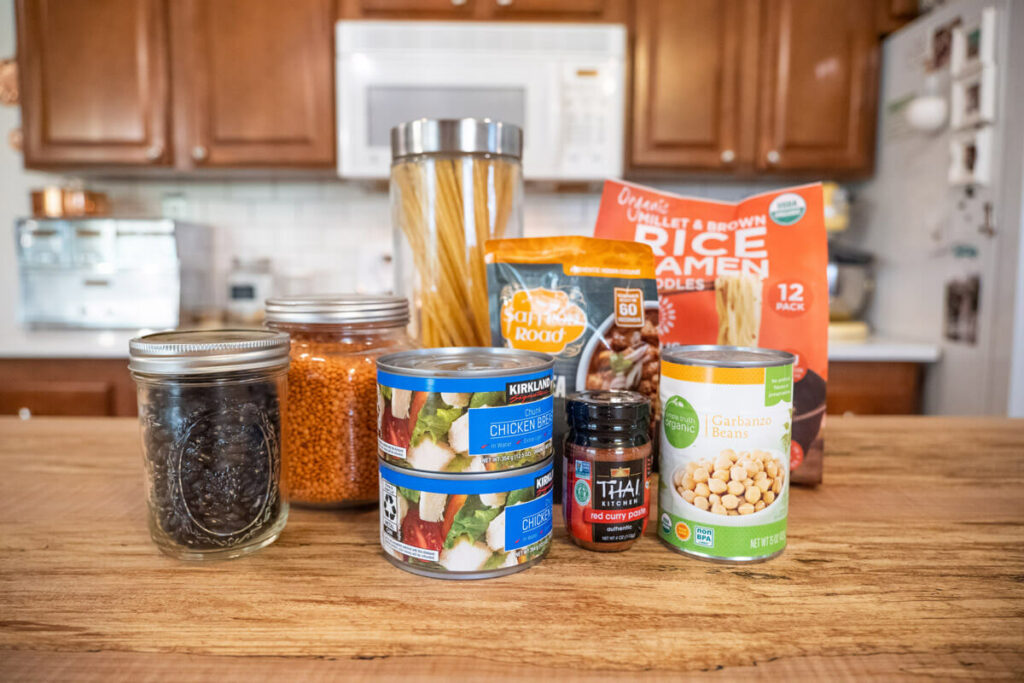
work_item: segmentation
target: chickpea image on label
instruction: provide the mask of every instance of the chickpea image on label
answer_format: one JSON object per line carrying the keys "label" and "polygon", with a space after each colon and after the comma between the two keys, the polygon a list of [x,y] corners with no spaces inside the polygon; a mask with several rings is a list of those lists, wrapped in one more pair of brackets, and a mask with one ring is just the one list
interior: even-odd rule
{"label": "chickpea image on label", "polygon": [[747,515],[763,510],[777,500],[784,484],[785,466],[767,451],[753,450],[738,453],[732,449],[724,449],[716,458],[688,462],[685,469],[677,470],[673,477],[673,485],[685,501],[703,510],[726,516]]}

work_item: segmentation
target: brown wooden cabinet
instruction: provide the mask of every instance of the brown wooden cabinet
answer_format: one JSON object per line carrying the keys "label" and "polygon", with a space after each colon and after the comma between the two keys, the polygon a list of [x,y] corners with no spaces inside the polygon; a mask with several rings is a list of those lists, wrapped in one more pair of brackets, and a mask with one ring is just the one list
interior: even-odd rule
{"label": "brown wooden cabinet", "polygon": [[394,19],[411,18],[432,18],[451,19],[472,17],[476,10],[477,0],[338,0],[339,17],[351,19],[360,18],[389,18]]}
{"label": "brown wooden cabinet", "polygon": [[691,0],[684,4],[671,0],[642,0],[636,4],[631,138],[631,160],[634,167],[659,168],[722,169],[753,163],[753,109],[756,74],[745,42],[755,37],[758,19],[756,0]]}
{"label": "brown wooden cabinet", "polygon": [[829,363],[826,406],[829,414],[891,415],[906,414],[917,414],[921,413],[924,365],[912,362],[871,362],[848,361]]}
{"label": "brown wooden cabinet", "polygon": [[0,359],[0,415],[16,415],[26,412],[31,415],[91,416],[133,416],[137,414],[136,388],[127,368],[127,359],[82,359],[18,358],[14,359]]}
{"label": "brown wooden cabinet", "polygon": [[618,3],[614,0],[490,0],[494,18],[527,19],[535,19],[547,20],[553,18],[563,18],[569,20],[597,19],[604,18],[613,10]]}
{"label": "brown wooden cabinet", "polygon": [[870,170],[873,154],[877,93],[877,41],[872,3],[844,0],[764,0],[764,43],[762,47],[758,148],[756,163],[760,170],[854,172]]}
{"label": "brown wooden cabinet", "polygon": [[175,118],[178,135],[177,156],[195,167],[304,166],[333,166],[334,159],[333,52],[333,9],[331,0],[176,0],[172,6],[176,82],[175,95]]}
{"label": "brown wooden cabinet", "polygon": [[629,0],[338,0],[338,17],[342,19],[377,19],[506,20],[570,21],[625,22],[628,16],[627,5]]}
{"label": "brown wooden cabinet", "polygon": [[719,171],[739,174],[824,172],[832,174],[858,174],[871,170],[876,97],[877,50],[876,7],[871,1],[817,0],[638,0],[634,4],[634,52],[631,113],[630,166],[632,170]]}
{"label": "brown wooden cabinet", "polygon": [[19,62],[21,81],[25,163],[30,167],[89,164],[142,165],[167,165],[170,161],[167,25],[165,0],[17,0]]}
{"label": "brown wooden cabinet", "polygon": [[334,160],[333,52],[334,2],[327,0],[18,0],[17,15],[23,96],[22,111],[26,167],[53,168],[83,166],[174,167],[180,170],[207,167],[332,167]]}
{"label": "brown wooden cabinet", "polygon": [[876,15],[877,31],[881,34],[887,34],[897,30],[914,19],[918,13],[918,0],[876,0]]}

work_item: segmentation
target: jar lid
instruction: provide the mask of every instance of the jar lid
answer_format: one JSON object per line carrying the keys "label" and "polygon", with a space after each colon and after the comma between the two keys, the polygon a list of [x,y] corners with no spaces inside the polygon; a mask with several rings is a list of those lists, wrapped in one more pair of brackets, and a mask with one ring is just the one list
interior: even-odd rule
{"label": "jar lid", "polygon": [[569,425],[584,431],[611,432],[648,431],[651,412],[650,400],[642,394],[630,391],[596,390],[570,394],[566,399],[566,414]]}
{"label": "jar lid", "polygon": [[195,375],[286,367],[289,359],[290,343],[287,333],[265,330],[192,330],[161,332],[132,339],[129,344],[130,357],[129,369],[134,372],[157,375]]}
{"label": "jar lid", "polygon": [[403,325],[409,321],[409,308],[407,298],[385,295],[343,294],[318,295],[283,297],[266,299],[266,321],[280,323],[347,324],[372,323],[392,323]]}
{"label": "jar lid", "polygon": [[423,118],[399,124],[391,129],[392,160],[421,154],[451,152],[458,153],[485,153],[522,158],[522,129],[514,124],[488,119],[465,118],[461,119],[429,119]]}

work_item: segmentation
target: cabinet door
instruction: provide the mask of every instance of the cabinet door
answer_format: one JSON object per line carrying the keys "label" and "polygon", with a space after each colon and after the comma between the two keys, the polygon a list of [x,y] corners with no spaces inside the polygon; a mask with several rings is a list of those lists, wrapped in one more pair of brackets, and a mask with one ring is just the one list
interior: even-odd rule
{"label": "cabinet door", "polygon": [[491,6],[495,18],[554,20],[624,20],[624,3],[620,0],[479,0]]}
{"label": "cabinet door", "polygon": [[13,382],[0,388],[0,415],[45,416],[113,416],[113,388],[111,384],[99,381],[93,382],[36,382]]}
{"label": "cabinet door", "polygon": [[758,16],[756,2],[749,0],[689,0],[685,3],[669,0],[638,0],[635,5],[635,39],[632,96],[631,164],[632,168],[711,169],[730,169],[752,162],[756,71],[755,66]]}
{"label": "cabinet door", "polygon": [[25,164],[29,167],[70,166],[78,164],[105,165],[164,165],[169,163],[166,7],[162,0],[19,0],[17,6],[18,42],[21,77]]}
{"label": "cabinet door", "polygon": [[851,413],[865,415],[894,414],[920,414],[923,368],[920,364],[908,362],[852,362],[830,362],[826,403],[828,414],[842,414]]}
{"label": "cabinet door", "polygon": [[334,160],[333,53],[333,11],[331,0],[175,0],[173,6],[175,102],[180,155],[196,167],[331,166]]}
{"label": "cabinet door", "polygon": [[437,19],[512,20],[625,22],[627,18],[626,6],[629,0],[338,0],[338,17],[342,19],[374,18],[391,19]]}
{"label": "cabinet door", "polygon": [[135,385],[128,371],[126,359],[0,358],[0,415],[15,415],[25,411],[33,415],[109,416],[133,416],[137,414]]}
{"label": "cabinet door", "polygon": [[763,170],[804,171],[868,172],[872,163],[877,93],[877,48],[873,3],[842,0],[765,0],[760,120],[757,164]]}
{"label": "cabinet door", "polygon": [[447,18],[459,18],[473,15],[475,0],[339,0],[339,17],[344,18],[371,18],[375,17],[399,19],[412,17]]}
{"label": "cabinet door", "polygon": [[916,18],[918,11],[918,4],[916,0],[876,0],[876,31],[881,34],[887,34],[895,31]]}

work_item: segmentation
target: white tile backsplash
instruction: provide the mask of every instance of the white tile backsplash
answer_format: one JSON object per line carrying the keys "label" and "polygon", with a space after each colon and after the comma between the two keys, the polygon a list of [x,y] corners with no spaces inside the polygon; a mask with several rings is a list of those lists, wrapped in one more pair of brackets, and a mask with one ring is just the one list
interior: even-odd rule
{"label": "white tile backsplash", "polygon": [[[384,184],[342,182],[329,179],[297,180],[289,179],[255,180],[221,179],[201,180],[95,179],[88,180],[87,187],[108,193],[115,214],[135,216],[167,216],[209,225],[214,229],[215,269],[218,280],[222,282],[235,256],[247,259],[269,257],[289,290],[302,283],[317,291],[382,291],[389,288],[392,278],[390,259],[392,241],[388,195]],[[546,187],[527,187],[524,202],[524,236],[590,235],[600,203],[600,188],[590,192],[555,192]],[[757,186],[707,183],[661,186],[680,193],[732,200],[760,190]],[[41,176],[37,184],[62,181],[60,177]]]}

